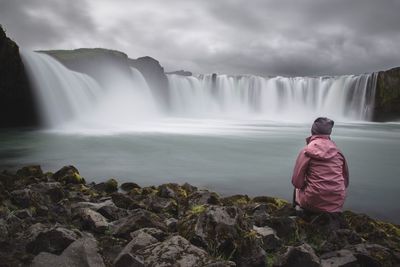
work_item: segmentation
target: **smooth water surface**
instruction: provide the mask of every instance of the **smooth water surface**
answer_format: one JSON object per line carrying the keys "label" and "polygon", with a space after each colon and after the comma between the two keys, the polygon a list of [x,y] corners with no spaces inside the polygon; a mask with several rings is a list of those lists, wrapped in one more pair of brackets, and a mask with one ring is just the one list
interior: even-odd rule
{"label": "smooth water surface", "polygon": [[[133,181],[141,185],[157,185],[168,182],[188,183],[216,191],[223,195],[235,194],[262,195],[278,196],[291,201],[292,187],[290,180],[295,159],[309,133],[310,125],[273,123],[263,121],[245,122],[231,122],[170,119],[154,124],[140,125],[141,131],[115,133],[110,131],[105,134],[87,131],[45,131],[1,130],[0,135],[0,169],[15,169],[28,164],[40,164],[44,171],[55,171],[65,165],[75,165],[87,180],[99,182],[111,177],[117,178],[120,182]],[[349,123],[335,125],[332,136],[347,158],[351,175],[346,208],[359,212],[364,212],[373,217],[400,223],[400,209],[398,203],[400,191],[400,124],[372,124]]]}

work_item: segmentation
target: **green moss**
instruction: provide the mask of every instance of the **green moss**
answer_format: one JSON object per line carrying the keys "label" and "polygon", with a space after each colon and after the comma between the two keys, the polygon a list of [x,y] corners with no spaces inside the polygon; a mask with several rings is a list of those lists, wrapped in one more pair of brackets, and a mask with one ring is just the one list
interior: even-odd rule
{"label": "green moss", "polygon": [[226,197],[222,199],[221,200],[224,205],[231,206],[242,206],[246,205],[250,202],[250,198],[246,195],[234,195],[232,196]]}
{"label": "green moss", "polygon": [[112,178],[105,182],[105,191],[109,193],[115,192],[118,191],[118,182],[114,179]]}
{"label": "green moss", "polygon": [[274,265],[277,258],[277,255],[275,254],[267,254],[266,257],[266,266],[268,267],[272,267]]}
{"label": "green moss", "polygon": [[206,209],[206,205],[195,205],[191,207],[189,211],[189,213],[194,214],[198,214],[203,213]]}

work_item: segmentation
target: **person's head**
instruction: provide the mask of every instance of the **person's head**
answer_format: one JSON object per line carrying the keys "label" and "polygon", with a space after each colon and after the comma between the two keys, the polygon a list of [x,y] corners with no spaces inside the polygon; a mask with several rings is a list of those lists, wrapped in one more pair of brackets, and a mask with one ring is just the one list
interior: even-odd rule
{"label": "person's head", "polygon": [[328,118],[324,117],[318,117],[314,122],[311,129],[311,134],[314,135],[330,135],[332,131],[332,129],[334,125],[334,121]]}

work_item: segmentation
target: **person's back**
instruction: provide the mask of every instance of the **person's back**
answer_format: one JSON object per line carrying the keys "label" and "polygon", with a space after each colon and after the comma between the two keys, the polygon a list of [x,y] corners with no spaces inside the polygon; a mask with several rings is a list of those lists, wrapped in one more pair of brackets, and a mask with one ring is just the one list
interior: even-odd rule
{"label": "person's back", "polygon": [[296,202],[303,208],[314,211],[331,212],[341,212],[346,195],[346,189],[348,185],[349,178],[346,160],[341,152],[330,138],[331,130],[333,126],[333,121],[326,118],[319,118],[313,123],[312,134],[307,140],[307,146],[301,150],[297,159],[292,178],[293,185],[297,188],[296,193]]}

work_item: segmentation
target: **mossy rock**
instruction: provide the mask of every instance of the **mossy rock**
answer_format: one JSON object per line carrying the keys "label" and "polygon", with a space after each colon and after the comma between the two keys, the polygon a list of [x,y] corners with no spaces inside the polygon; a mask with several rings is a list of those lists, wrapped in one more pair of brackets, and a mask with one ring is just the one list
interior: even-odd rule
{"label": "mossy rock", "polygon": [[65,184],[85,184],[86,182],[84,178],[80,175],[78,170],[73,166],[64,166],[64,167],[55,173],[54,172],[53,179],[60,182],[61,182]]}
{"label": "mossy rock", "polygon": [[234,195],[222,198],[221,201],[223,205],[228,206],[237,206],[242,207],[250,203],[251,199],[247,196],[249,195],[243,195],[237,194],[239,195]]}
{"label": "mossy rock", "polygon": [[378,220],[375,220],[366,215],[362,214],[357,214],[350,211],[345,211],[343,214],[350,228],[357,232],[361,237],[370,242],[382,245],[400,252],[400,226]]}
{"label": "mossy rock", "polygon": [[38,177],[38,178],[43,176],[43,172],[40,166],[38,165],[32,165],[30,166],[26,166],[18,170],[17,170],[16,174],[21,177],[28,177],[32,176],[34,177]]}

